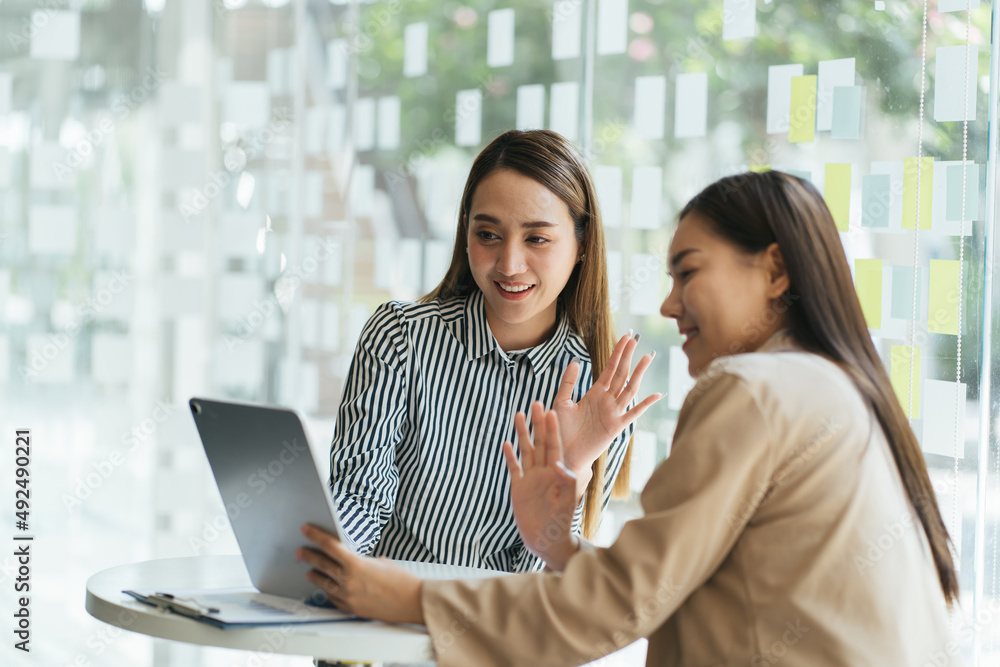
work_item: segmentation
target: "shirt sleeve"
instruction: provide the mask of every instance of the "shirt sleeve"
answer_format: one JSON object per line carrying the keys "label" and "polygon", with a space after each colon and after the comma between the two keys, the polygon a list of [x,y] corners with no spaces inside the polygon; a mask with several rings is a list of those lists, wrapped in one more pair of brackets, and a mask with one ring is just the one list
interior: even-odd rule
{"label": "shirt sleeve", "polygon": [[607,549],[585,547],[572,557],[563,573],[522,574],[496,579],[424,582],[421,597],[423,611],[440,666],[477,665],[573,665],[593,661],[655,631],[718,569],[766,493],[774,468],[772,440],[764,414],[744,381],[731,373],[713,376],[705,387],[695,388],[681,412],[670,457],[658,467],[641,496],[645,516],[627,523],[615,543]]}
{"label": "shirt sleeve", "polygon": [[406,338],[398,307],[391,302],[379,307],[365,325],[356,348],[339,408],[330,455],[331,489],[342,527],[360,554],[369,554],[379,541],[382,529],[392,514],[399,484],[399,472],[395,459],[396,446],[400,442],[406,418]]}

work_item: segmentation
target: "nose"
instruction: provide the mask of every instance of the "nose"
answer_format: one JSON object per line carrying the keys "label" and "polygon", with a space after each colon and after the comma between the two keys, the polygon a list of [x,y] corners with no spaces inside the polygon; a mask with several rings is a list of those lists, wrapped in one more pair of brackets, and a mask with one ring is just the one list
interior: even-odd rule
{"label": "nose", "polygon": [[683,311],[678,282],[673,279],[669,293],[661,305],[659,313],[666,318],[672,318],[676,320],[680,318]]}
{"label": "nose", "polygon": [[508,242],[503,245],[500,250],[497,257],[496,270],[501,274],[507,276],[514,276],[524,271],[525,266],[524,257],[524,250],[518,243]]}

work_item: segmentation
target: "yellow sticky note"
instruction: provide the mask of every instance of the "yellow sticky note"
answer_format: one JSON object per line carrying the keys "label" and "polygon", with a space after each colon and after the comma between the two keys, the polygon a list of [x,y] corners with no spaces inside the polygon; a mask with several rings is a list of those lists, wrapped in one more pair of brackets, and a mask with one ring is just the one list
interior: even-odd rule
{"label": "yellow sticky note", "polygon": [[[891,383],[899,400],[904,412],[909,418],[920,418],[920,348],[903,345],[892,345],[890,353],[890,373]],[[912,410],[910,404],[911,350],[913,355],[912,374],[913,395]]]}
{"label": "yellow sticky note", "polygon": [[791,77],[791,101],[788,140],[793,143],[813,142],[815,130],[816,102],[816,75]]}
{"label": "yellow sticky note", "polygon": [[934,333],[959,335],[959,319],[960,262],[953,260],[930,260],[929,278],[928,331]]}
{"label": "yellow sticky note", "polygon": [[827,164],[825,172],[824,197],[833,217],[838,231],[847,232],[849,228],[851,185],[851,164]]}
{"label": "yellow sticky note", "polygon": [[932,208],[933,170],[934,157],[928,157],[920,158],[919,175],[920,184],[919,207],[917,194],[918,184],[918,158],[904,158],[904,171],[902,229],[915,229],[918,211],[919,213],[919,228],[923,230],[931,230]]}
{"label": "yellow sticky note", "polygon": [[768,165],[751,165],[747,168],[752,172],[757,173],[764,173],[772,170],[772,167]]}
{"label": "yellow sticky note", "polygon": [[882,301],[883,261],[879,259],[866,259],[864,260],[855,260],[855,285],[868,327],[872,329],[881,329]]}

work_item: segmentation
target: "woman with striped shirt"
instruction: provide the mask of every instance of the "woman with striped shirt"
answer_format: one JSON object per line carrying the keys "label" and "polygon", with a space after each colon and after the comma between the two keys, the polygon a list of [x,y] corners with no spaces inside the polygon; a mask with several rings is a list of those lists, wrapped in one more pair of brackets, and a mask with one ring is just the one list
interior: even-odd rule
{"label": "woman with striped shirt", "polygon": [[610,314],[605,242],[595,188],[584,163],[570,142],[554,132],[511,130],[496,138],[474,161],[464,190],[452,262],[440,285],[416,304],[393,301],[379,307],[362,331],[342,397],[331,450],[331,488],[345,531],[361,554],[517,571],[538,569],[542,564],[521,542],[511,509],[508,474],[498,447],[516,432],[511,416],[538,400],[558,415],[566,446],[566,465],[577,477],[577,509],[560,520],[577,532],[592,536],[613,489],[627,490],[632,422],[662,395],[654,394],[633,406],[643,374],[653,355],[643,355],[630,379],[631,358],[639,338],[625,335],[615,345]]}

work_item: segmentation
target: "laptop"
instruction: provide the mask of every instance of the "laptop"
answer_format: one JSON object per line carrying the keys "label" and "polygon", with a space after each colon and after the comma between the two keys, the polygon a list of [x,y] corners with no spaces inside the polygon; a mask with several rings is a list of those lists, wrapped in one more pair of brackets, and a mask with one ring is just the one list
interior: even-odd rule
{"label": "laptop", "polygon": [[[302,536],[300,527],[307,523],[321,527],[335,536],[350,549],[354,549],[337,516],[328,487],[316,467],[301,419],[293,410],[192,397],[188,403],[252,583],[262,593],[318,602],[325,600],[325,595],[305,578],[310,567],[294,558],[296,548],[314,545]],[[469,567],[396,561],[422,578],[450,579],[498,576],[501,572]]]}

